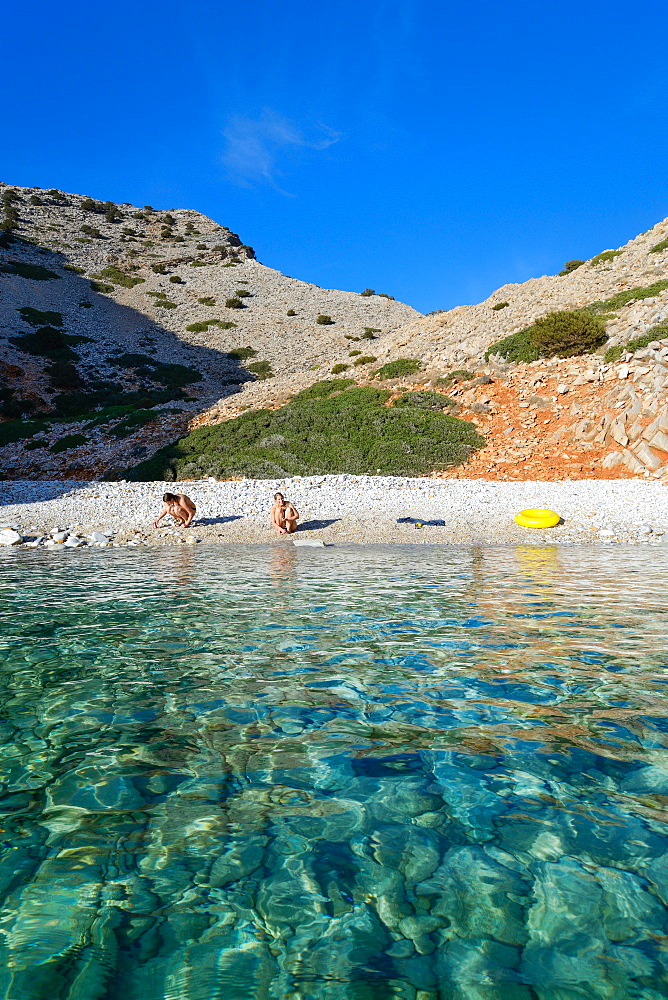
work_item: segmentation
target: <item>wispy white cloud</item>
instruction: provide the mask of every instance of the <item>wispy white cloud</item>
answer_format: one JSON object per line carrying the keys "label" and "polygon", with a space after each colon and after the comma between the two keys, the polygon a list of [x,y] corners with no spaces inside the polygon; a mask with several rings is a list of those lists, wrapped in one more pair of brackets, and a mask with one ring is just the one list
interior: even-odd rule
{"label": "wispy white cloud", "polygon": [[239,116],[230,119],[223,133],[226,143],[222,159],[231,180],[244,185],[263,183],[268,184],[284,194],[289,194],[279,187],[276,179],[282,175],[281,162],[290,151],[301,150],[322,151],[340,140],[343,134],[319,124],[308,136],[292,121],[266,108],[258,119]]}

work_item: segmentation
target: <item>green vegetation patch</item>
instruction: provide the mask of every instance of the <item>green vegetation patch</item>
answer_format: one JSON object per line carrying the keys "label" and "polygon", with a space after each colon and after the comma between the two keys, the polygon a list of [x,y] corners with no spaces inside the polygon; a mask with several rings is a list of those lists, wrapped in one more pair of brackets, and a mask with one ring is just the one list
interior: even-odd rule
{"label": "green vegetation patch", "polygon": [[502,301],[492,306],[492,310],[497,311],[501,310],[509,306],[509,302],[505,301]]}
{"label": "green vegetation patch", "polygon": [[238,475],[254,478],[280,478],[297,475],[317,475],[339,473],[363,474],[379,471],[386,475],[417,475],[461,464],[467,460],[472,451],[483,446],[484,440],[472,424],[444,414],[414,406],[388,407],[389,392],[375,388],[351,386],[350,380],[329,380],[315,385],[294,397],[287,405],[275,411],[263,410],[247,413],[222,424],[199,428],[125,474],[133,481],[171,480],[212,475],[219,477]]}
{"label": "green vegetation patch", "polygon": [[244,347],[235,348],[226,354],[227,358],[238,361],[242,361],[257,356],[257,351],[249,346]]}
{"label": "green vegetation patch", "polygon": [[90,286],[93,291],[100,293],[109,293],[114,291],[115,287],[110,284],[95,280],[90,281]]}
{"label": "green vegetation patch", "polygon": [[0,447],[3,447],[11,443],[32,438],[35,434],[48,429],[48,424],[44,422],[15,419],[0,422]]}
{"label": "green vegetation patch", "polygon": [[501,340],[490,346],[485,353],[485,360],[493,354],[501,356],[509,361],[529,363],[543,357],[571,357],[593,352],[607,340],[604,321],[585,310],[580,311],[556,311],[536,320],[533,325]]}
{"label": "green vegetation patch", "polygon": [[320,314],[316,319],[316,323],[320,325],[332,325],[334,321],[333,321],[331,316],[326,314]]}
{"label": "green vegetation patch", "polygon": [[377,358],[374,356],[367,356],[363,355],[355,359],[354,364],[355,366],[359,366],[368,364],[377,361]]}
{"label": "green vegetation patch", "polygon": [[585,307],[583,311],[585,311],[595,314],[603,314],[611,312],[624,306],[634,301],[652,297],[658,295],[663,291],[668,288],[668,280],[660,280],[649,286],[632,288],[622,291],[607,299],[594,302]]}
{"label": "green vegetation patch", "polygon": [[203,375],[195,370],[180,364],[173,363],[168,364],[138,353],[125,353],[116,358],[107,359],[111,364],[128,369],[132,369],[137,376],[161,383],[165,386],[180,388],[195,382],[201,381]]}
{"label": "green vegetation patch", "polygon": [[566,262],[562,270],[558,273],[560,277],[561,276],[565,276],[571,273],[585,263],[585,260],[574,259]]}
{"label": "green vegetation patch", "polygon": [[608,250],[599,254],[590,260],[590,266],[597,266],[599,263],[611,261],[617,256],[621,255],[624,252],[620,250]]}
{"label": "green vegetation patch", "polygon": [[377,339],[375,335],[381,332],[380,328],[365,327],[363,333],[359,339],[363,339],[372,340]]}
{"label": "green vegetation patch", "polygon": [[41,266],[15,260],[10,260],[0,265],[0,273],[14,274],[26,279],[35,280],[49,280],[60,279],[61,275]]}
{"label": "green vegetation patch", "polygon": [[381,379],[392,379],[412,375],[422,370],[422,363],[416,359],[401,358],[384,365],[374,373],[375,377]]}
{"label": "green vegetation patch", "polygon": [[245,366],[247,371],[250,372],[255,376],[257,380],[265,380],[274,376],[274,374],[271,368],[270,362],[263,360],[258,362],[254,362]]}
{"label": "green vegetation patch", "polygon": [[213,318],[193,323],[185,327],[188,332],[206,332],[210,326],[216,326],[221,329],[227,330],[228,329],[236,328],[237,324],[230,321],[223,321],[217,318]]}
{"label": "green vegetation patch", "polygon": [[654,246],[650,249],[649,253],[659,253],[668,250],[668,239],[665,239]]}
{"label": "green vegetation patch", "polygon": [[473,373],[467,370],[457,369],[438,379],[437,378],[436,384],[440,386],[448,387],[454,382],[471,380],[475,377]]}
{"label": "green vegetation patch", "polygon": [[331,368],[331,373],[335,375],[339,374],[349,369],[351,367],[347,364],[341,363],[337,363]]}
{"label": "green vegetation patch", "polygon": [[645,348],[654,341],[659,341],[668,338],[668,320],[665,320],[651,329],[645,334],[639,337],[634,338],[626,343],[613,346],[608,349],[604,356],[604,362],[609,363],[615,362],[621,358],[622,354],[627,353],[632,353]]}
{"label": "green vegetation patch", "polygon": [[63,437],[50,446],[49,450],[56,454],[79,446],[88,442],[88,438],[82,434],[71,434]]}
{"label": "green vegetation patch", "polygon": [[155,411],[151,409],[139,409],[128,415],[123,419],[114,427],[109,432],[114,436],[120,439],[128,436],[135,432],[139,427],[142,427],[159,419],[159,414]]}
{"label": "green vegetation patch", "polygon": [[46,325],[54,327],[62,327],[63,323],[63,318],[61,313],[54,311],[42,311],[29,306],[22,307],[17,310],[26,322],[35,327]]}
{"label": "green vegetation patch", "polygon": [[210,296],[206,296],[198,298],[198,303],[206,306],[213,307],[216,303],[216,299]]}
{"label": "green vegetation patch", "polygon": [[145,279],[139,277],[134,275],[130,275],[124,272],[115,266],[110,266],[103,269],[98,275],[92,277],[106,279],[116,285],[128,288],[132,288],[141,283],[144,283]]}
{"label": "green vegetation patch", "polygon": [[225,304],[227,308],[241,309],[245,307],[244,306],[242,300],[238,297],[231,297],[226,299]]}
{"label": "green vegetation patch", "polygon": [[436,410],[441,411],[448,406],[454,406],[456,402],[449,397],[442,394],[426,390],[404,393],[394,401],[393,407],[411,407],[426,410]]}

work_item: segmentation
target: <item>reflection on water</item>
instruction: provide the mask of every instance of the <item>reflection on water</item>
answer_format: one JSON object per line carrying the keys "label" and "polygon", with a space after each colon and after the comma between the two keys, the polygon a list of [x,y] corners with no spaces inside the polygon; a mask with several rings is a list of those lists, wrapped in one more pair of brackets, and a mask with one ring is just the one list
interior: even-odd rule
{"label": "reflection on water", "polygon": [[668,997],[668,841],[667,554],[542,548],[306,550],[278,547],[131,553],[7,553],[0,557],[0,665],[3,841],[0,863],[0,996],[9,1000],[285,1000],[562,1000]]}

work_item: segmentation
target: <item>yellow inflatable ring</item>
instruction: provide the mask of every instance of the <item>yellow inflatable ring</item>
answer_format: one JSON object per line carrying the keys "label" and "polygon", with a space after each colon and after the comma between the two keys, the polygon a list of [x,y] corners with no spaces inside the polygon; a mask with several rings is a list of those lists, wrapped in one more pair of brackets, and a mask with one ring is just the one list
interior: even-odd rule
{"label": "yellow inflatable ring", "polygon": [[516,523],[524,527],[535,528],[549,528],[558,524],[561,519],[559,514],[549,509],[527,509],[516,514],[514,519]]}

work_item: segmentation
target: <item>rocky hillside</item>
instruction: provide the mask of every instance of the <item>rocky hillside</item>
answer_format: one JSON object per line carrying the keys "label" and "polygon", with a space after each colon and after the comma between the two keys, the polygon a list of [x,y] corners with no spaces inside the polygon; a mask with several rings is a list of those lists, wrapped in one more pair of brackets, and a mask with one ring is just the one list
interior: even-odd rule
{"label": "rocky hillside", "polygon": [[228,230],[193,210],[162,212],[60,192],[0,185],[0,418],[0,462],[6,476],[113,475],[186,431],[189,421],[213,402],[240,393],[244,386],[274,378],[309,382],[322,377],[355,341],[366,347],[357,357],[371,356],[374,343],[419,316],[415,310],[386,296],[327,290],[288,277],[255,261],[254,251]]}
{"label": "rocky hillside", "polygon": [[[562,273],[500,288],[484,302],[422,317],[409,307],[381,295],[323,290],[262,266],[234,234],[193,211],[157,212],[60,193],[0,187],[7,237],[0,239],[0,363],[4,381],[0,396],[5,422],[0,424],[0,459],[9,474],[18,477],[115,475],[150,458],[158,450],[196,427],[220,423],[252,410],[280,408],[302,390],[334,373],[387,391],[390,407],[409,389],[442,394],[445,412],[474,422],[487,441],[465,464],[442,475],[519,479],[645,476],[668,479],[668,219],[618,249],[604,250],[589,261],[569,261]],[[593,316],[601,337],[581,356],[510,360],[500,341],[525,335],[541,318],[565,311],[572,317]]]}

